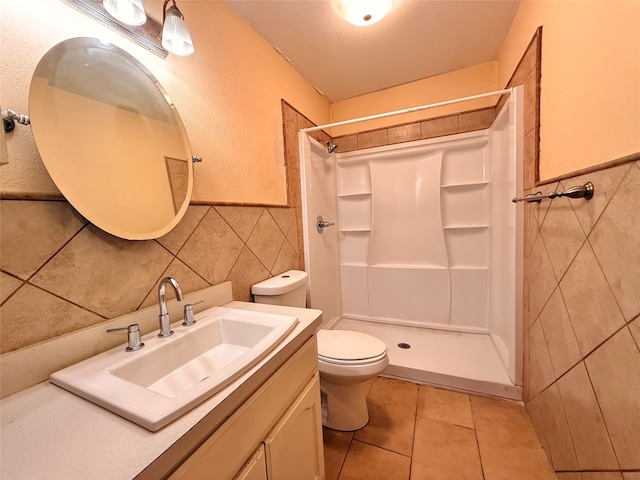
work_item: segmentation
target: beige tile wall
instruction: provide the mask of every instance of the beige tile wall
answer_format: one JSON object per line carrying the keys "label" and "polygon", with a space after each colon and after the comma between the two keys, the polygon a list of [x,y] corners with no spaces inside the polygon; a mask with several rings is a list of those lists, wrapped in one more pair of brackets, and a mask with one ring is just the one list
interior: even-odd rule
{"label": "beige tile wall", "polygon": [[0,204],[1,228],[0,288],[2,300],[0,308],[1,335],[0,350],[4,353],[24,348],[154,304],[157,300],[157,285],[161,278],[168,275],[177,278],[184,294],[229,280],[233,283],[234,299],[251,300],[250,289],[252,284],[287,270],[300,267],[299,224],[296,220],[296,208],[191,205],[179,225],[167,235],[156,240],[142,241],[127,241],[112,236],[91,225],[66,202],[46,201],[2,200]]}
{"label": "beige tile wall", "polygon": [[337,152],[345,152],[400,143],[449,135],[484,129],[490,127],[495,119],[496,113],[496,107],[485,108],[431,119],[424,121],[404,124],[337,137],[332,140],[338,144]]}
{"label": "beige tile wall", "polygon": [[636,193],[640,186],[640,161],[628,163],[531,189],[529,192],[562,190],[591,181],[596,189],[592,200],[559,198],[526,205],[528,230],[525,258],[529,265],[529,294],[530,343],[528,367],[525,375],[527,408],[547,454],[555,469],[566,473],[565,478],[592,478],[592,471],[610,472],[613,479],[640,469],[640,199]]}

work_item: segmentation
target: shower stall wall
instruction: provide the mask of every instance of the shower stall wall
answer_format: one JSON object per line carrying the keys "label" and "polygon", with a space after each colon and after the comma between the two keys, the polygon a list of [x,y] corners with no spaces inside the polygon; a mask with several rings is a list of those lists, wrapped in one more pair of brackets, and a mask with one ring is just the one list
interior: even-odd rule
{"label": "shower stall wall", "polygon": [[[386,342],[391,364],[385,373],[393,376],[511,398],[519,398],[521,381],[521,230],[521,206],[510,201],[521,192],[521,128],[520,89],[513,93],[490,129],[480,131],[339,154],[324,153],[303,136],[303,203],[306,207],[305,230],[305,256],[310,277],[310,306],[335,311],[335,305],[320,300],[331,281],[340,286],[339,309],[333,328],[357,330],[377,336]],[[337,214],[337,229],[319,234],[311,226],[318,213],[326,218]],[[328,192],[320,202],[315,201],[318,191]]]}

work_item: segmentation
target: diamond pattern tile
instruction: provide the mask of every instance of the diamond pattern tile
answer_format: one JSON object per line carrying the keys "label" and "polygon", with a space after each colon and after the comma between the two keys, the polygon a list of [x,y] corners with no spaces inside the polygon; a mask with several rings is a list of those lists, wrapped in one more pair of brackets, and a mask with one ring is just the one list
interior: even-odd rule
{"label": "diamond pattern tile", "polygon": [[82,217],[66,202],[53,202],[2,200],[0,204],[2,219],[2,227],[0,231],[0,242],[2,246],[0,250],[0,267],[5,271],[25,280],[35,273],[42,265],[79,231],[86,224],[86,220]]}
{"label": "diamond pattern tile", "polygon": [[31,280],[33,284],[107,318],[113,318],[136,310],[146,297],[152,285],[156,282],[172,260],[172,255],[155,241],[128,241],[114,237],[90,225],[78,234],[39,271]]}
{"label": "diamond pattern tile", "polygon": [[541,399],[542,395],[539,395],[526,403],[525,407],[543,449],[550,463],[551,461],[551,456],[548,438],[546,428],[542,414]]}
{"label": "diamond pattern tile", "polygon": [[271,272],[274,276],[281,273],[294,269],[299,269],[299,258],[293,248],[288,241],[285,241],[272,268]]}
{"label": "diamond pattern tile", "polygon": [[530,274],[529,278],[531,290],[531,297],[530,299],[532,312],[538,313],[542,311],[544,306],[548,300],[558,283],[542,237],[539,235],[535,242],[531,253]]}
{"label": "diamond pattern tile", "polygon": [[210,209],[178,254],[179,259],[208,282],[213,285],[224,282],[237,259],[244,245],[241,239],[223,219],[215,209]]}
{"label": "diamond pattern tile", "polygon": [[267,269],[271,270],[276,260],[285,239],[284,235],[269,212],[264,210],[257,222],[255,228],[246,244]]}
{"label": "diamond pattern tile", "polygon": [[[543,224],[545,217],[552,202],[548,200],[543,200],[539,203],[532,203],[534,214],[539,226]],[[541,192],[542,194],[546,194],[550,192],[557,191],[560,189],[559,182],[553,183],[532,188],[530,193],[534,193]]]}
{"label": "diamond pattern tile", "polygon": [[640,353],[628,329],[623,328],[585,360],[586,366],[612,443],[621,468],[627,470],[640,469]]}
{"label": "diamond pattern tile", "polygon": [[288,233],[295,218],[295,208],[289,208],[267,207],[268,212],[273,218],[276,222],[281,231],[286,235]]}
{"label": "diamond pattern tile", "polygon": [[556,379],[558,378],[580,361],[582,357],[580,349],[574,333],[573,328],[562,297],[560,289],[556,289],[544,309],[540,316],[548,350]]}
{"label": "diamond pattern tile", "polygon": [[24,282],[9,275],[4,273],[5,272],[0,272],[0,294],[1,298],[0,303],[4,303],[5,300],[19,288],[23,285]]}
{"label": "diamond pattern tile", "polygon": [[173,254],[176,255],[193,232],[210,207],[199,205],[192,205],[188,207],[183,218],[173,230],[156,240],[159,243]]}
{"label": "diamond pattern tile", "polygon": [[297,256],[299,252],[298,237],[297,222],[295,218],[295,208],[294,211],[294,218],[291,225],[286,237]]}
{"label": "diamond pattern tile", "polygon": [[640,196],[636,193],[640,187],[640,168],[633,166],[630,170],[594,228],[590,237],[590,242],[605,275],[626,320],[630,320],[640,313]]}
{"label": "diamond pattern tile", "polygon": [[585,175],[576,177],[565,181],[569,187],[574,186],[583,185],[587,182],[591,182],[594,186],[594,197],[588,201],[581,199],[569,199],[569,200],[586,234],[589,235],[604,210],[619,187],[622,180],[631,168],[631,164],[624,164],[619,166],[608,169],[590,173]]}
{"label": "diamond pattern tile", "polygon": [[580,363],[557,381],[562,402],[573,441],[580,469],[587,470],[618,470],[619,466],[612,447],[601,412],[594,393],[584,364]]}
{"label": "diamond pattern tile", "polygon": [[530,373],[532,377],[536,388],[531,390],[534,396],[555,381],[555,377],[552,365],[544,335],[541,322],[537,321],[531,328],[530,333]]}
{"label": "diamond pattern tile", "polygon": [[542,417],[543,417],[552,463],[556,470],[578,470],[579,467],[571,436],[557,384],[554,384],[539,395]]}
{"label": "diamond pattern tile", "polygon": [[221,216],[229,225],[237,235],[241,238],[243,242],[246,242],[254,229],[258,220],[264,211],[264,207],[252,207],[230,206],[216,206],[215,208]]}
{"label": "diamond pattern tile", "polygon": [[578,343],[583,354],[586,355],[598,346],[624,324],[624,319],[594,254],[589,244],[585,243],[573,263],[560,283],[560,287]]}
{"label": "diamond pattern tile", "polygon": [[270,277],[269,271],[264,266],[253,253],[250,249],[245,246],[232,269],[227,279],[232,282],[232,287],[234,300],[245,301],[252,301],[251,288],[254,284],[264,280]]}
{"label": "diamond pattern tile", "polygon": [[[569,201],[566,197],[561,197],[552,201],[540,230],[540,233],[544,241],[556,278],[561,279],[580,248],[585,241],[586,237]],[[563,183],[559,189],[564,189]]]}
{"label": "diamond pattern tile", "polygon": [[101,316],[97,315],[36,287],[27,284],[18,291],[0,308],[0,323],[2,332],[0,349],[2,354],[31,345],[35,343],[96,324],[105,320]]}
{"label": "diamond pattern tile", "polygon": [[[142,309],[154,305],[158,305],[158,286],[161,279],[168,276],[172,277],[178,281],[181,290],[184,295],[197,291],[210,286],[208,283],[178,259],[174,258],[166,270],[161,275],[157,282],[151,289],[149,293],[138,309]],[[171,288],[166,289],[168,299],[175,298]]]}
{"label": "diamond pattern tile", "polygon": [[[250,300],[249,292],[251,284],[269,277],[270,273],[247,248],[252,260],[239,255],[264,212],[271,221],[270,229],[278,233],[276,237],[281,246],[271,245],[272,237],[254,238],[253,247],[260,250],[259,241],[268,242],[261,252],[271,252],[273,268],[283,269],[300,268],[296,212],[295,208],[191,205],[180,223],[168,234],[154,241],[130,242],[113,237],[92,226],[84,227],[87,223],[65,202],[2,200],[2,271],[0,275],[4,320],[10,332],[10,323],[18,318],[25,321],[18,306],[25,304],[24,298],[32,298],[51,309],[70,315],[71,319],[57,320],[54,327],[42,321],[43,330],[35,329],[32,336],[12,335],[15,340],[8,348],[20,348],[32,341],[42,341],[99,321],[157,304],[157,283],[164,275],[174,276],[179,282],[185,294],[231,278],[239,299]],[[29,279],[42,265],[46,265],[31,280],[38,288],[26,285],[17,276]],[[285,231],[290,239],[285,242]]]}
{"label": "diamond pattern tile", "polygon": [[635,342],[639,350],[640,350],[640,316],[633,321],[628,324],[628,327]]}

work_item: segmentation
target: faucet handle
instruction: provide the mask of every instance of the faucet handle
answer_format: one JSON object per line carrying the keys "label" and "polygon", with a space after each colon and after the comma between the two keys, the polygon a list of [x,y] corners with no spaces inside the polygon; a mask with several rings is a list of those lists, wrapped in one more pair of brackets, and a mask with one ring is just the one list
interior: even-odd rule
{"label": "faucet handle", "polygon": [[128,333],[128,345],[126,348],[127,352],[135,351],[139,350],[145,346],[141,341],[140,333],[138,324],[132,324],[126,327],[107,329],[106,332],[111,333],[125,331]]}
{"label": "faucet handle", "polygon": [[184,320],[182,323],[183,326],[191,326],[196,323],[193,312],[193,306],[204,302],[204,300],[191,304],[186,304],[184,307]]}

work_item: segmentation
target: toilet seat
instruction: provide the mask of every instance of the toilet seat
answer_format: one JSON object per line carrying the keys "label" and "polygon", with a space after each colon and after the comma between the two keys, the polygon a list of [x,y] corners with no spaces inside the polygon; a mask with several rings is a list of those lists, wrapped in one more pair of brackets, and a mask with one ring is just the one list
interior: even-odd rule
{"label": "toilet seat", "polygon": [[382,341],[375,337],[359,332],[344,330],[320,330],[317,335],[318,353],[319,360],[336,365],[364,365],[374,363],[379,361],[386,357],[387,353],[386,346]]}

